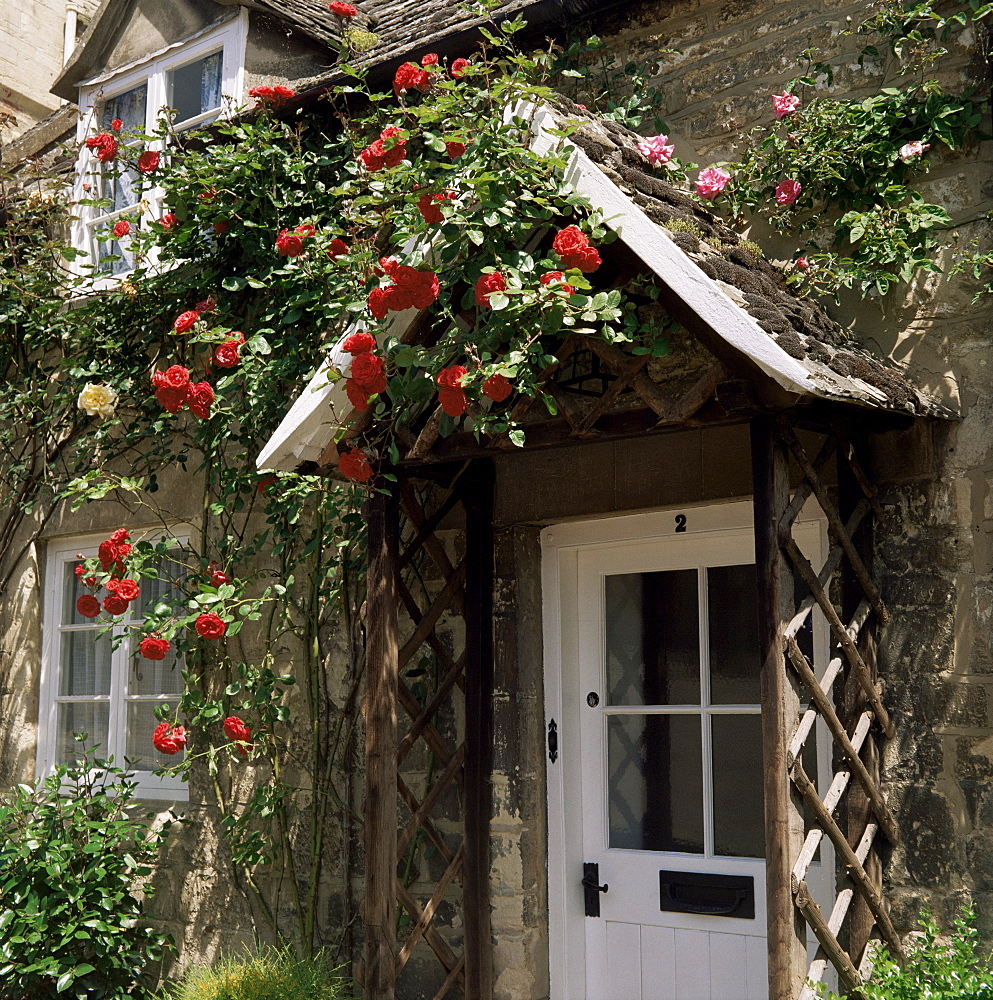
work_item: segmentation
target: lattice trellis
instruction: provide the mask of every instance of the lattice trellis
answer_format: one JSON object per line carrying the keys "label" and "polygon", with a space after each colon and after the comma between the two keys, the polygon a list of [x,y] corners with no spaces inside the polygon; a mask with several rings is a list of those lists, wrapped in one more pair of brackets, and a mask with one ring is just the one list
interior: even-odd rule
{"label": "lattice trellis", "polygon": [[[380,697],[407,717],[406,727],[367,711],[367,755],[367,770],[384,793],[367,794],[366,967],[366,996],[392,1000],[395,984],[422,941],[441,965],[442,979],[433,1000],[470,996],[484,998],[489,994],[488,824],[490,807],[487,782],[489,733],[485,709],[490,675],[486,636],[489,607],[476,588],[466,586],[467,572],[488,582],[487,555],[491,548],[488,477],[463,469],[444,487],[434,484],[418,492],[411,480],[401,478],[394,497],[376,497],[375,504],[394,506],[394,517],[384,519],[384,531],[395,530],[393,550],[379,563],[375,519],[370,520],[369,616],[373,613],[374,596],[385,602],[393,593],[406,623],[369,623],[393,634],[394,642],[369,646],[380,660],[369,664],[370,706]],[[440,863],[440,873],[431,881],[422,876],[409,886],[403,877],[423,840],[428,842]],[[464,553],[453,557],[439,534],[439,525],[449,519],[464,527]],[[416,692],[409,674],[419,651],[429,650],[438,668],[431,676],[419,676]],[[433,763],[414,783],[405,764],[418,747]],[[462,923],[462,948],[437,927],[442,904],[447,904],[446,922]],[[386,786],[394,781],[399,802],[387,802]],[[451,815],[452,791],[458,799],[458,816]],[[375,857],[385,840],[387,856]],[[408,921],[396,921],[399,912],[405,913]],[[384,885],[386,869],[392,885]]]}
{"label": "lattice trellis", "polygon": [[[897,825],[880,791],[877,742],[893,736],[893,724],[883,704],[876,675],[873,630],[876,622],[886,622],[887,613],[871,574],[871,516],[881,517],[881,509],[852,445],[840,430],[831,429],[815,459],[811,459],[792,427],[781,421],[776,430],[802,476],[779,521],[779,548],[809,592],[783,630],[783,653],[809,703],[791,736],[785,758],[790,781],[818,825],[808,831],[790,872],[793,901],[820,944],[806,975],[813,984],[821,981],[831,963],[845,987],[857,990],[872,968],[872,941],[878,932],[893,955],[902,960],[902,944],[891,922],[882,893],[877,840],[880,830],[893,845],[898,841]],[[815,570],[793,539],[792,527],[809,497],[814,497],[828,522],[832,545],[823,566]],[[823,798],[801,763],[802,750],[820,718],[832,736],[835,763],[833,778]],[[831,842],[839,863],[839,883],[830,913],[826,915],[814,899],[805,878],[824,837]],[[816,606],[830,627],[833,651],[824,675],[818,679],[796,638]],[[836,504],[824,483],[824,471],[834,457],[838,462],[839,500]],[[818,993],[808,983],[800,989],[800,1000],[812,1000]]]}

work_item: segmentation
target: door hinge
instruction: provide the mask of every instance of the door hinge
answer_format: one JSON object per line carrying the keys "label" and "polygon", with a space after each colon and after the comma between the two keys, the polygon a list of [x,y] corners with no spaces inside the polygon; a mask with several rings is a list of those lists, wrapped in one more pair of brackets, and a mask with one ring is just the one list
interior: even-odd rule
{"label": "door hinge", "polygon": [[548,724],[547,739],[548,755],[550,762],[554,763],[558,758],[558,740],[557,725],[554,719],[551,719]]}

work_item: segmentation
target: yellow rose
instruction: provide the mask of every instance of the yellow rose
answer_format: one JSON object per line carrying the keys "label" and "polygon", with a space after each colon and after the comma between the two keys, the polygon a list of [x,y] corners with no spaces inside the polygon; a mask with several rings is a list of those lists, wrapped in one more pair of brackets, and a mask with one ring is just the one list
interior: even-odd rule
{"label": "yellow rose", "polygon": [[104,418],[108,418],[114,415],[117,398],[117,394],[111,387],[97,383],[87,383],[78,396],[78,406],[90,416],[98,416]]}

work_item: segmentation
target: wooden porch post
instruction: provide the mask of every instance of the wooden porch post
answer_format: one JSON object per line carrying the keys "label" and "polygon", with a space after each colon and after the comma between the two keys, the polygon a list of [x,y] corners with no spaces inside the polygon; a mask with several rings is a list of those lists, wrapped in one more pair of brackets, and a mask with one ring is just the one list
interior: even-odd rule
{"label": "wooden porch post", "polygon": [[368,501],[368,560],[366,614],[366,671],[365,726],[366,736],[364,826],[365,870],[365,892],[362,912],[365,932],[364,993],[366,1000],[394,1000],[395,969],[397,954],[396,940],[397,788],[397,721],[398,645],[397,594],[399,511],[395,494],[376,493]]}
{"label": "wooden porch post", "polygon": [[490,872],[490,819],[492,811],[493,698],[493,464],[477,461],[462,479],[462,495],[466,513],[466,569],[465,614],[466,640],[465,681],[466,752],[464,770],[465,793],[463,902],[465,971],[465,996],[474,1000],[492,1000],[492,968],[489,882]]}
{"label": "wooden porch post", "polygon": [[803,841],[802,814],[788,775],[787,749],[798,719],[799,700],[786,669],[783,628],[793,614],[793,578],[780,544],[780,521],[789,502],[789,461],[787,447],[776,427],[779,418],[761,416],[752,420],[751,430],[758,621],[761,661],[761,693],[765,819],[769,1000],[796,1000],[806,975],[805,924],[793,901],[791,870]]}

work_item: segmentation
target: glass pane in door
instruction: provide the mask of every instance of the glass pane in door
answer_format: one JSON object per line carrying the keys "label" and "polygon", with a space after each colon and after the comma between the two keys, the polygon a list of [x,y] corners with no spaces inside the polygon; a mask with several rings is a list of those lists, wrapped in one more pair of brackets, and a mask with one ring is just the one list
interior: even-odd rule
{"label": "glass pane in door", "polygon": [[743,704],[756,705],[760,703],[759,683],[760,663],[757,620],[755,565],[708,567],[707,572],[710,661],[711,704]]}
{"label": "glass pane in door", "polygon": [[703,854],[704,840],[701,729],[699,715],[616,715],[607,717],[609,847],[654,851],[671,851]]}
{"label": "glass pane in door", "polygon": [[605,578],[605,614],[607,703],[611,705],[651,705],[700,704],[697,570],[670,571],[613,575]]}
{"label": "glass pane in door", "polygon": [[726,857],[761,858],[765,856],[764,836],[763,781],[761,735],[761,715],[712,715],[711,720],[713,779],[714,854]]}

